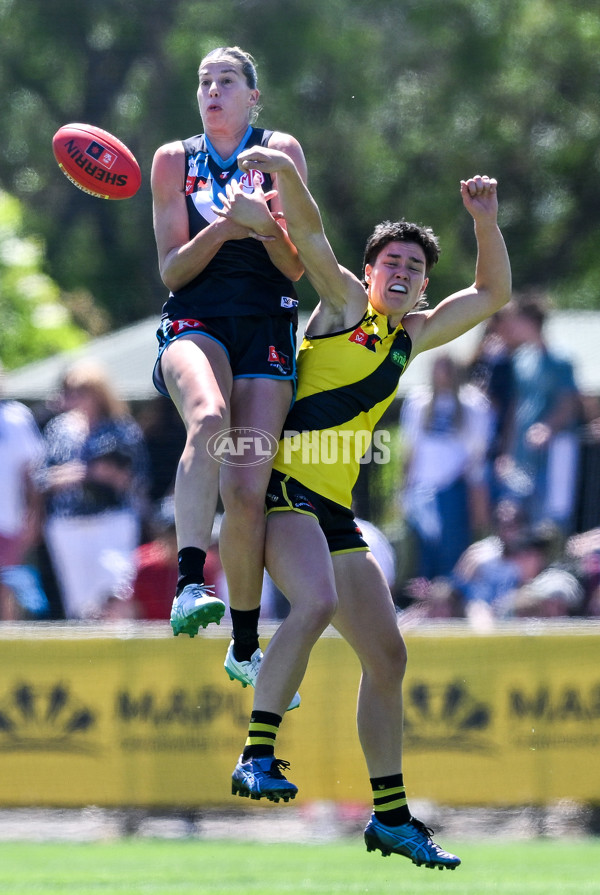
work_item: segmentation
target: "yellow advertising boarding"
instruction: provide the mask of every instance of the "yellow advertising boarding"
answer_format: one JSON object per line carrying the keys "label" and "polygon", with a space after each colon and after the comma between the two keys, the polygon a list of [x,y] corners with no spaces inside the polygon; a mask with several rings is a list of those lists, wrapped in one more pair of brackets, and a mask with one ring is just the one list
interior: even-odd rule
{"label": "yellow advertising boarding", "polygon": [[[23,629],[4,636],[0,653],[0,748],[3,770],[0,780],[0,806],[117,806],[186,807],[234,804],[229,778],[244,744],[253,692],[229,680],[222,666],[227,645],[224,634],[172,638],[169,631],[133,625],[125,628],[72,629],[62,636],[50,627]],[[465,631],[416,633],[408,636],[409,666],[405,687],[405,779],[410,797],[457,805],[500,805],[541,804],[564,798],[600,803],[600,630],[569,633],[545,632],[475,636]],[[316,646],[301,690],[302,706],[285,716],[278,740],[278,756],[290,762],[289,778],[300,787],[297,801],[327,800],[370,804],[370,787],[355,728],[355,708],[360,669],[352,652],[338,636],[323,636]]]}

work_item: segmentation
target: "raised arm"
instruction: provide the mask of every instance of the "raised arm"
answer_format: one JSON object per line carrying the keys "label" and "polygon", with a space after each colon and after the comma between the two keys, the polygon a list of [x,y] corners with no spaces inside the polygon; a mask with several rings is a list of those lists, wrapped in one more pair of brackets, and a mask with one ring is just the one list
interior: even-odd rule
{"label": "raised arm", "polygon": [[[281,229],[277,239],[265,243],[265,247],[273,263],[292,280],[297,280],[302,276],[304,269],[298,255],[297,248],[287,233],[285,215],[280,223]],[[285,153],[291,158],[302,181],[306,184],[307,180],[307,167],[303,151],[297,140],[288,134],[275,132],[271,138],[269,146]],[[277,176],[274,176],[274,185],[277,192],[270,202],[274,214],[283,213],[283,209],[279,198]]]}
{"label": "raised arm", "polygon": [[461,335],[497,311],[509,301],[511,293],[511,270],[505,243],[497,222],[498,206],[496,180],[485,176],[476,175],[465,181],[461,181],[460,190],[464,206],[473,219],[477,248],[477,256],[474,281],[471,286],[446,298],[434,309],[408,315],[405,319],[405,325],[413,341],[414,353],[442,345]]}
{"label": "raised arm", "polygon": [[366,292],[359,280],[347,270],[339,265],[325,234],[319,209],[314,199],[302,179],[294,162],[287,154],[272,148],[252,147],[238,156],[238,165],[245,170],[267,171],[275,175],[279,200],[290,238],[296,247],[307,276],[319,296],[323,311],[334,317],[350,318],[354,321],[360,319],[366,305]]}

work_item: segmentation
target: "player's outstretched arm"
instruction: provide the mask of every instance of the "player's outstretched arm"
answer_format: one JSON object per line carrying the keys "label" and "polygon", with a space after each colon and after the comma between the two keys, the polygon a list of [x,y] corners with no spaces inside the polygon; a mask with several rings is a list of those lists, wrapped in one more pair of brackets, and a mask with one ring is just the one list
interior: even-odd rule
{"label": "player's outstretched arm", "polygon": [[292,159],[283,152],[270,148],[254,146],[238,155],[238,167],[248,171],[254,169],[276,174],[279,199],[290,238],[297,249],[307,276],[319,295],[321,302],[340,309],[356,305],[358,313],[362,314],[366,301],[366,293],[360,281],[351,273],[339,265],[325,234],[319,209],[315,201],[301,177]]}
{"label": "player's outstretched arm", "polygon": [[464,206],[473,218],[478,251],[473,288],[477,291],[479,299],[490,303],[493,312],[509,300],[511,289],[511,272],[509,259],[503,237],[497,223],[498,210],[497,183],[495,179],[477,175],[467,181],[461,181],[461,194]]}
{"label": "player's outstretched arm", "polygon": [[474,281],[471,286],[446,298],[433,310],[419,313],[419,319],[411,328],[412,343],[418,352],[441,345],[461,335],[480,322],[493,314],[509,301],[511,293],[511,268],[506,246],[497,221],[498,212],[497,181],[485,175],[477,175],[460,183],[460,190],[464,207],[473,218],[475,235],[477,243],[477,256]]}

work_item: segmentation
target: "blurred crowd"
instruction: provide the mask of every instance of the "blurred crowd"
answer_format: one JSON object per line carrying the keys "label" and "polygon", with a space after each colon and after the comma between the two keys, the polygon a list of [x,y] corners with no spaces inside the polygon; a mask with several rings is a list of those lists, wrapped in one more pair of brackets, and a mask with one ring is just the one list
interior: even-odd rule
{"label": "blurred crowd", "polygon": [[[474,358],[462,366],[446,354],[436,356],[430,382],[407,396],[401,411],[401,435],[404,446],[404,479],[400,492],[400,509],[407,526],[406,550],[409,568],[397,592],[398,605],[422,618],[467,618],[477,627],[491,626],[497,619],[598,616],[600,609],[600,530],[595,519],[582,520],[580,497],[585,493],[587,505],[599,504],[589,494],[600,489],[600,478],[586,476],[585,453],[597,440],[598,404],[579,392],[572,363],[550,350],[543,333],[548,309],[543,295],[530,293],[518,295],[488,322]],[[582,531],[582,524],[591,522],[590,530]]]}
{"label": "blurred crowd", "polygon": [[[160,498],[170,490],[183,435],[168,401],[148,411],[146,418],[135,420],[126,404],[118,398],[106,370],[89,361],[78,361],[65,370],[55,396],[37,415],[18,401],[0,400],[0,459],[4,472],[0,500],[0,619],[97,619],[120,615],[145,617],[146,607],[136,604],[133,589],[144,543],[164,543],[163,564],[170,569],[172,564]],[[150,602],[148,611],[160,611],[159,618],[168,618],[166,595],[159,610]],[[167,576],[171,599],[173,594],[172,576]]]}
{"label": "blurred crowd", "polygon": [[[364,535],[381,562],[400,611],[416,619],[463,618],[482,629],[506,618],[600,617],[600,518],[594,518],[600,475],[587,476],[586,454],[600,445],[600,406],[579,392],[572,364],[549,349],[543,331],[548,308],[540,295],[518,295],[488,323],[474,358],[461,364],[445,353],[435,355],[430,381],[407,394],[401,406],[402,480],[398,482],[397,516],[404,522],[402,544],[393,544],[370,522],[359,520]],[[162,396],[144,404],[135,417],[113,388],[107,370],[82,359],[65,370],[54,397],[37,414],[20,402],[2,399],[0,384],[0,458],[4,482],[0,494],[0,620],[132,618],[167,621],[177,578],[177,548],[172,494],[175,472],[186,435],[173,404]],[[227,603],[227,587],[219,559],[219,516],[205,570],[207,581]],[[265,575],[262,617],[281,618],[288,612],[285,598]]]}

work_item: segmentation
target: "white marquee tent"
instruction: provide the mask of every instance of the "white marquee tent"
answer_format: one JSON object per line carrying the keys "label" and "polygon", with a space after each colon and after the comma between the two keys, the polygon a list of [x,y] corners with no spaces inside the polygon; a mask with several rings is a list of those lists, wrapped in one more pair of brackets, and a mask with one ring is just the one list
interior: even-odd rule
{"label": "white marquee tent", "polygon": [[[83,347],[26,365],[18,369],[5,373],[2,390],[5,397],[18,399],[29,403],[47,401],[55,392],[64,369],[75,359],[81,357],[93,359],[104,366],[120,396],[128,401],[145,401],[157,396],[151,378],[157,347],[156,332],[158,321],[157,315],[112,333],[90,341]],[[549,344],[573,362],[579,387],[583,393],[600,396],[600,312],[584,311],[558,311],[551,315],[546,326],[546,336]],[[479,327],[443,348],[427,352],[417,357],[400,381],[399,397],[416,385],[429,380],[429,370],[437,351],[446,350],[461,360],[468,361],[474,352],[481,332]],[[299,332],[303,332],[307,319],[306,315],[301,318]]]}

